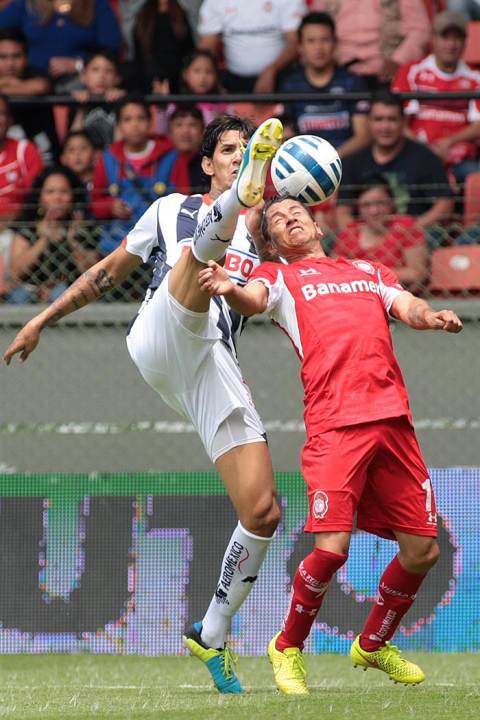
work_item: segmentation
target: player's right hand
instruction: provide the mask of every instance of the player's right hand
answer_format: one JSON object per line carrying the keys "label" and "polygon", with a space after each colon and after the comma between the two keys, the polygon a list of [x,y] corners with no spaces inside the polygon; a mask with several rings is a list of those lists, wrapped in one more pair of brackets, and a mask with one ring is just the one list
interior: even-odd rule
{"label": "player's right hand", "polygon": [[208,263],[208,267],[200,271],[198,277],[198,281],[200,286],[203,291],[210,295],[223,295],[228,293],[232,289],[233,284],[229,277],[227,272],[217,263],[211,260]]}
{"label": "player's right hand", "polygon": [[14,355],[20,353],[19,361],[23,363],[38,344],[40,336],[40,329],[36,323],[32,320],[25,325],[19,332],[4,354],[3,358],[6,364],[9,365]]}

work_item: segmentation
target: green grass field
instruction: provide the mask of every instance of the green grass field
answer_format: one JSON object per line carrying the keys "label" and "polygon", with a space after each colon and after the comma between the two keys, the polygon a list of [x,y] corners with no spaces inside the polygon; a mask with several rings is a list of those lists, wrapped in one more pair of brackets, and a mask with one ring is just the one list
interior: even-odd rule
{"label": "green grass field", "polygon": [[467,654],[447,655],[411,655],[427,672],[427,681],[421,686],[411,688],[395,685],[378,671],[353,669],[348,658],[335,656],[306,657],[311,695],[304,698],[291,698],[278,695],[274,688],[270,667],[266,658],[239,658],[239,674],[249,692],[242,696],[221,696],[210,688],[209,677],[198,660],[185,657],[159,658],[43,655],[35,656],[0,656],[0,718],[20,718],[24,720],[62,720],[86,718],[121,720],[173,719],[278,720],[289,717],[304,720],[342,719],[361,720],[374,718],[436,720],[461,720],[480,717],[480,656]]}

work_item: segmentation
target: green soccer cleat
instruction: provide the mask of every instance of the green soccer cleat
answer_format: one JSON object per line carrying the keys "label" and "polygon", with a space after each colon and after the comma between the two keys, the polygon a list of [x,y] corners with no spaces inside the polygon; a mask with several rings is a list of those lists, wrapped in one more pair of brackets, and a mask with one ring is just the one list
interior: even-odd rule
{"label": "green soccer cleat", "polygon": [[283,132],[283,126],[277,118],[269,118],[259,126],[250,139],[245,149],[242,161],[240,165],[235,183],[237,196],[240,203],[246,207],[254,207],[263,197],[268,168],[271,160],[276,153],[282,142]]}
{"label": "green soccer cleat", "polygon": [[205,664],[211,675],[215,686],[218,691],[223,694],[239,694],[244,692],[235,673],[236,658],[228,648],[221,650],[207,647],[201,639],[202,622],[196,622],[189,631],[183,638],[183,646],[189,649],[190,653]]}
{"label": "green soccer cleat", "polygon": [[369,668],[379,669],[388,674],[389,678],[396,683],[401,683],[405,685],[417,685],[425,680],[425,675],[421,669],[415,664],[402,657],[399,648],[387,641],[385,645],[381,647],[376,651],[368,652],[362,649],[360,645],[360,635],[358,635],[351,646],[350,653],[351,658],[355,667],[360,666],[366,670]]}
{"label": "green soccer cleat", "polygon": [[287,648],[283,651],[276,650],[275,643],[280,633],[277,633],[268,645],[268,656],[273,668],[274,678],[278,689],[283,693],[289,695],[308,695],[309,691],[306,684],[306,672],[303,655],[299,648],[293,647]]}

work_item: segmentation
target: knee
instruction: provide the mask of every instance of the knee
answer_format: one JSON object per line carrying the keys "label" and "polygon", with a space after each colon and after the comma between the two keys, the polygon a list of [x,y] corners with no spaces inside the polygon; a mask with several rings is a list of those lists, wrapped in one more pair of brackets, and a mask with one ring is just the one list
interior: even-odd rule
{"label": "knee", "polygon": [[424,542],[413,548],[402,549],[401,554],[402,565],[408,570],[412,572],[423,573],[427,572],[435,565],[439,558],[440,554],[440,550],[438,544],[434,538],[426,538]]}
{"label": "knee", "polygon": [[270,493],[256,500],[246,511],[243,518],[240,518],[243,526],[248,530],[253,533],[263,537],[271,537],[274,533],[280,521],[281,514],[279,505],[276,496],[272,493]]}

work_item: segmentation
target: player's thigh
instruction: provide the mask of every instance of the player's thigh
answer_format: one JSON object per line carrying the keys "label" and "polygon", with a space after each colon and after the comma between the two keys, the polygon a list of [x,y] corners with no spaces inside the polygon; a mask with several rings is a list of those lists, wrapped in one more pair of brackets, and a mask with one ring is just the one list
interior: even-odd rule
{"label": "player's thigh", "polygon": [[194,257],[192,252],[190,251],[184,253],[173,267],[169,274],[169,292],[181,305],[190,310],[198,312],[204,312],[208,310],[210,303],[210,296],[200,289],[198,281],[198,275],[201,269],[205,269],[205,265],[201,263]]}
{"label": "player's thigh", "polygon": [[358,513],[358,527],[394,539],[396,531],[414,535],[430,537],[436,535],[436,505],[432,484],[412,426],[406,417],[388,419],[378,424],[380,436],[380,448],[369,471],[368,482]]}
{"label": "player's thigh", "polygon": [[351,532],[353,525],[353,518],[364,488],[368,464],[373,451],[369,429],[364,425],[359,425],[325,431],[308,439],[302,451],[302,473],[307,486],[309,506],[309,516],[305,527],[306,531],[317,533],[330,532]]}

